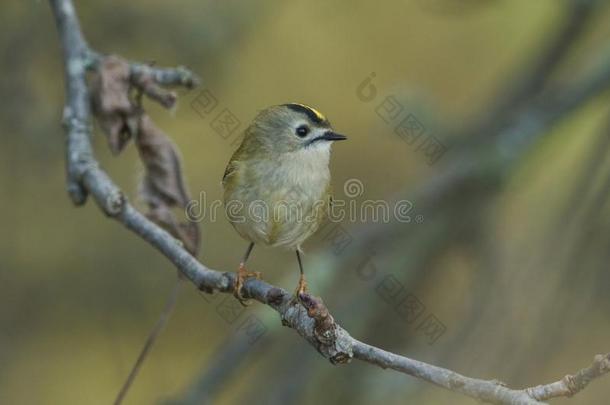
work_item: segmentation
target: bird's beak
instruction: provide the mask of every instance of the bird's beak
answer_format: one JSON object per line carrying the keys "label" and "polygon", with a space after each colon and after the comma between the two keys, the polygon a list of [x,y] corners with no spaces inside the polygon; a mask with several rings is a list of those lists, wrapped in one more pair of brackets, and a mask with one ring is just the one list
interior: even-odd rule
{"label": "bird's beak", "polygon": [[327,131],[318,139],[321,139],[329,141],[335,141],[346,140],[347,138],[346,136],[332,131]]}

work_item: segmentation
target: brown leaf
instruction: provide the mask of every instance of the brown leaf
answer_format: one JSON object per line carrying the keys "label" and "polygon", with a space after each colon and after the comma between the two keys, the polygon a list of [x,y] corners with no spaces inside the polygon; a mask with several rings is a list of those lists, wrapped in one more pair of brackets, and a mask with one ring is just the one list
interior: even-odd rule
{"label": "brown leaf", "polygon": [[123,59],[117,56],[111,55],[106,57],[101,61],[93,80],[92,87],[92,103],[93,109],[103,131],[107,137],[110,149],[115,154],[120,153],[138,129],[133,126],[140,114],[140,109],[132,101],[129,96],[130,86],[130,71],[129,64]]}
{"label": "brown leaf", "polygon": [[200,238],[200,234],[199,229],[196,223],[188,221],[185,223],[179,223],[172,211],[165,205],[150,207],[147,217],[154,222],[165,229],[176,238],[183,242],[185,249],[190,253],[195,256],[198,254]]}
{"label": "brown leaf", "polygon": [[170,139],[157,127],[154,124],[148,115],[144,114],[140,120],[139,131],[136,142],[141,158],[147,170],[147,179],[152,190],[156,195],[164,200],[168,205],[185,207],[190,199],[182,175],[181,161],[176,148]]}
{"label": "brown leaf", "polygon": [[142,114],[139,124],[139,131],[136,138],[136,145],[145,168],[145,174],[140,189],[140,195],[142,199],[149,207],[149,217],[183,242],[188,251],[195,255],[197,254],[200,238],[199,229],[196,223],[189,221],[182,223],[177,220],[171,209],[176,207],[184,210],[191,199],[183,178],[181,160],[176,147],[168,137],[157,127],[147,115]]}
{"label": "brown leaf", "polygon": [[[190,198],[182,173],[181,161],[177,149],[168,137],[158,128],[153,123],[149,116],[145,114],[138,101],[129,95],[132,88],[129,63],[122,58],[110,55],[101,61],[94,79],[92,97],[94,111],[102,129],[107,136],[110,148],[114,154],[120,153],[131,139],[135,137],[136,145],[145,168],[145,174],[140,187],[140,196],[149,209],[147,216],[184,243],[185,248],[193,255],[197,254],[200,239],[199,228],[195,222],[179,222],[172,209],[179,208],[185,210]],[[156,85],[150,76],[142,75],[133,86],[169,108],[175,101],[175,93],[167,91]]]}

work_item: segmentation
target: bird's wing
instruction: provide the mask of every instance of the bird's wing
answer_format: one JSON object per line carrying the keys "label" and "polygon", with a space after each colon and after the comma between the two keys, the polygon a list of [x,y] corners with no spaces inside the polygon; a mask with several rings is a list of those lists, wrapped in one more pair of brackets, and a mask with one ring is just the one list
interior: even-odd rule
{"label": "bird's wing", "polygon": [[222,180],[222,184],[225,189],[230,178],[236,174],[240,165],[240,161],[243,160],[244,150],[243,143],[234,153],[228,163],[225,170]]}
{"label": "bird's wing", "polygon": [[233,174],[235,173],[236,167],[235,162],[234,160],[230,160],[226,167],[222,180],[222,181],[223,186],[226,186],[226,182],[228,178],[229,177]]}
{"label": "bird's wing", "polygon": [[246,156],[246,152],[247,148],[246,142],[248,138],[248,131],[246,130],[244,137],[241,144],[233,154],[227,166],[223,175],[222,181],[222,185],[226,188],[228,180],[237,173],[240,166],[240,162],[243,161]]}

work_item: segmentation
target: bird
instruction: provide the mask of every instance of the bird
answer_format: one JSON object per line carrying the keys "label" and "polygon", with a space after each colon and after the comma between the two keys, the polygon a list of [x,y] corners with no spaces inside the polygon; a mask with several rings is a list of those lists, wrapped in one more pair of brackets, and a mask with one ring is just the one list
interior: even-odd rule
{"label": "bird", "polygon": [[252,277],[261,278],[261,273],[247,271],[246,264],[255,245],[293,250],[296,254],[299,270],[299,281],[293,296],[293,301],[298,301],[307,290],[307,285],[303,270],[302,245],[328,217],[332,201],[331,177],[329,166],[332,143],[347,139],[346,136],[334,131],[328,119],[315,108],[299,103],[288,103],[269,107],[259,112],[250,125],[244,130],[242,142],[230,159],[222,179],[224,205],[227,218],[239,235],[249,243],[238,268],[235,280],[234,295],[244,306],[249,302],[244,298],[242,291],[245,280]]}

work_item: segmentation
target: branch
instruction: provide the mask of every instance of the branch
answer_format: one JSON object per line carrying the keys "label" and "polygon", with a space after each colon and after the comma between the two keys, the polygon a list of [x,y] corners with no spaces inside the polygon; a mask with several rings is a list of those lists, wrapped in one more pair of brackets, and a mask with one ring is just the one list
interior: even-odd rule
{"label": "branch", "polygon": [[[67,139],[67,173],[68,191],[75,205],[82,205],[90,194],[106,215],[118,221],[149,243],[167,257],[185,277],[201,290],[210,293],[232,293],[235,285],[235,274],[210,269],[192,256],[175,237],[151,221],[132,206],[118,187],[100,167],[92,152],[91,137],[91,112],[89,106],[89,92],[84,73],[99,64],[100,55],[89,49],[83,37],[71,0],[50,0],[59,33],[64,57],[67,100],[64,110],[64,121]],[[449,370],[388,352],[357,340],[336,323],[321,299],[306,295],[302,305],[292,303],[289,292],[260,280],[248,279],[244,286],[244,295],[269,306],[279,314],[283,325],[293,329],[333,364],[344,364],[356,359],[385,368],[389,368],[479,400],[500,404],[538,404],[540,400],[561,396],[569,396],[583,389],[591,380],[609,372],[610,355],[597,356],[592,366],[554,383],[521,390],[514,390],[497,381],[470,378]],[[184,68],[172,69],[160,69],[140,64],[130,63],[130,76],[145,89],[149,86],[149,94],[154,98],[163,93],[158,86],[173,84],[192,86],[197,82],[194,74]]]}
{"label": "branch", "polygon": [[[463,229],[481,221],[481,210],[464,208],[480,207],[497,196],[509,178],[506,174],[519,164],[541,139],[553,135],[552,128],[573,117],[575,110],[587,104],[610,85],[610,68],[601,68],[602,75],[592,75],[600,80],[586,80],[576,84],[549,80],[565,63],[566,56],[571,53],[591,26],[601,2],[594,0],[567,0],[561,4],[561,19],[537,51],[512,74],[508,85],[500,84],[489,100],[490,107],[484,116],[462,128],[447,130],[439,135],[452,149],[426,180],[393,196],[393,200],[408,199],[417,203],[418,208],[434,214],[434,233],[412,235],[415,228],[386,224],[369,224],[351,227],[347,230],[353,238],[346,249],[339,255],[326,255],[325,259],[329,267],[347,263],[369,251],[395,253],[398,262],[415,271],[403,276],[402,283],[408,282],[414,288],[432,274],[423,277],[428,262],[438,256],[447,245],[455,242],[457,233],[471,234],[472,230]],[[224,345],[193,383],[184,404],[197,403],[200,397],[212,397],[220,390],[215,386],[211,392],[210,386],[218,381],[218,365],[227,374],[237,369],[246,358],[231,361],[238,349],[231,345]],[[375,325],[389,315],[373,303],[359,312],[355,323],[350,323],[350,331],[370,329],[374,335]],[[281,386],[272,398],[283,400],[299,390],[290,385],[312,373],[312,369],[296,371],[296,377],[288,375],[275,382]],[[362,298],[352,293],[342,307],[351,309]],[[392,250],[399,239],[402,246],[410,245],[409,252]],[[292,353],[288,362],[303,362],[303,355]],[[454,340],[465,338],[468,328],[463,328],[462,332],[453,336]],[[326,286],[332,279],[325,279],[322,285]],[[335,312],[335,318],[344,318],[340,313]],[[478,316],[475,311],[470,316],[471,320]],[[350,396],[358,397],[357,388]],[[408,262],[401,261],[407,254]],[[582,93],[581,88],[591,89]],[[605,52],[595,52],[603,56]]]}
{"label": "branch", "polygon": [[559,381],[552,383],[529,388],[526,390],[529,396],[538,400],[544,400],[557,397],[571,397],[583,389],[593,380],[610,371],[610,353],[605,355],[596,355],[591,366],[580,370],[575,375],[567,375]]}
{"label": "branch", "polygon": [[509,80],[509,84],[498,92],[496,97],[498,101],[491,108],[491,112],[485,119],[485,123],[479,123],[478,133],[485,134],[489,132],[490,128],[499,127],[498,122],[503,123],[513,115],[521,104],[534,97],[542,91],[551,76],[557,70],[586,30],[590,22],[595,15],[595,11],[602,6],[602,2],[598,0],[568,0],[563,8],[561,20],[557,29],[547,41],[546,45],[538,52],[534,61],[526,64],[529,66],[522,68],[519,77]]}

